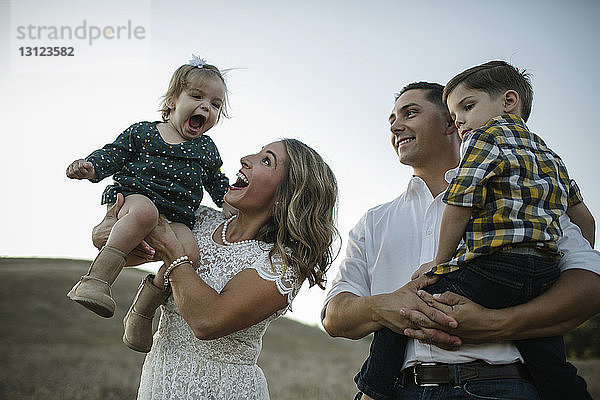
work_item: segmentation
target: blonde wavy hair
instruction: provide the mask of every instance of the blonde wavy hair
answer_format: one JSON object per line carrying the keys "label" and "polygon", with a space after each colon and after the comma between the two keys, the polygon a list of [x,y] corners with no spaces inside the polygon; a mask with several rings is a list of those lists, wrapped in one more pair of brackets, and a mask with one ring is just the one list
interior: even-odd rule
{"label": "blonde wavy hair", "polygon": [[186,64],[181,66],[176,70],[171,78],[167,91],[161,100],[159,112],[161,112],[163,121],[168,121],[172,109],[171,105],[175,103],[180,94],[189,87],[190,82],[194,79],[218,79],[225,85],[225,95],[222,106],[217,117],[217,123],[222,116],[228,118],[228,91],[224,76],[225,71],[221,71],[213,65],[206,64],[199,68],[192,65]]}
{"label": "blonde wavy hair", "polygon": [[337,212],[338,189],[336,178],[329,166],[315,150],[297,139],[282,139],[281,142],[285,145],[288,157],[285,174],[279,187],[271,220],[260,229],[256,238],[265,242],[274,244],[269,254],[271,261],[274,257],[282,259],[285,268],[297,267],[302,280],[307,279],[311,288],[315,284],[324,290],[326,281],[326,272],[340,249],[334,250],[334,242],[340,237],[335,225]]}

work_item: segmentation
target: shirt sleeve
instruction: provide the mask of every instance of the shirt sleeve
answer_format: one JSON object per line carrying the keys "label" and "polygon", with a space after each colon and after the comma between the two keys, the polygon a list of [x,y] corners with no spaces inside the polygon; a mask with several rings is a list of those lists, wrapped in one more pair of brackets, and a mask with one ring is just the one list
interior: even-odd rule
{"label": "shirt sleeve", "polygon": [[229,180],[224,173],[221,172],[220,167],[218,170],[214,171],[208,182],[205,185],[205,187],[210,196],[213,201],[217,206],[222,207],[224,199],[224,195],[226,194],[229,187]]}
{"label": "shirt sleeve", "polygon": [[275,283],[279,293],[287,298],[289,308],[291,309],[291,304],[301,286],[300,275],[296,268],[292,266],[285,266],[279,256],[269,257],[269,252],[265,250],[264,256],[259,258],[256,262],[248,267],[256,270],[259,276],[263,279]]}
{"label": "shirt sleeve", "polygon": [[212,163],[211,168],[206,171],[206,179],[203,183],[204,188],[209,194],[216,205],[222,207],[224,195],[225,195],[229,187],[229,180],[221,170],[222,165],[223,163],[217,148],[211,140],[212,146],[214,149],[214,159]]}
{"label": "shirt sleeve", "polygon": [[92,164],[97,175],[97,178],[89,180],[96,183],[120,170],[133,155],[135,152],[135,144],[133,138],[133,134],[138,124],[134,124],[121,133],[113,143],[106,144],[105,146],[91,153],[85,159]]}
{"label": "shirt sleeve", "polygon": [[571,269],[582,269],[590,271],[600,275],[600,252],[592,248],[587,240],[583,236],[578,226],[571,222],[567,214],[563,214],[559,219],[563,234],[557,242],[559,250],[564,254],[559,263],[561,272]]}
{"label": "shirt sleeve", "polygon": [[487,181],[500,174],[504,167],[504,161],[499,148],[492,135],[483,131],[476,131],[473,134],[466,148],[457,171],[457,176],[453,179],[445,193],[442,200],[446,203],[458,206],[471,207],[483,207],[486,196],[486,185]]}
{"label": "shirt sleeve", "polygon": [[369,296],[371,293],[371,280],[367,264],[366,249],[365,240],[366,236],[367,214],[365,214],[349,233],[347,244],[345,257],[342,261],[336,276],[332,281],[332,285],[325,299],[321,315],[324,317],[326,307],[329,301],[338,294],[344,292],[349,292],[361,297]]}
{"label": "shirt sleeve", "polygon": [[579,187],[575,180],[571,179],[569,183],[569,189],[568,206],[572,206],[577,204],[583,201],[583,198]]}

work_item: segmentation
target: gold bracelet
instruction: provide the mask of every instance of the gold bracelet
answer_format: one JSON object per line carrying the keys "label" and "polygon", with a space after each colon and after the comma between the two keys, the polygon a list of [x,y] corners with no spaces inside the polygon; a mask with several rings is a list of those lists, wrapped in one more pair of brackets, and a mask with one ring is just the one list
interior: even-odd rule
{"label": "gold bracelet", "polygon": [[190,263],[188,264],[192,265],[192,262],[187,255],[178,258],[172,262],[166,270],[163,276],[164,276],[164,290],[168,289],[170,284],[169,281],[169,277],[172,271],[177,267],[185,263]]}

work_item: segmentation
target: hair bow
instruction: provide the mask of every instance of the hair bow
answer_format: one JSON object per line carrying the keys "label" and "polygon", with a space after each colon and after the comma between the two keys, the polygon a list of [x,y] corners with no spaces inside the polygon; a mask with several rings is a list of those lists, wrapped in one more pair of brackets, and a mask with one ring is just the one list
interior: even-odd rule
{"label": "hair bow", "polygon": [[196,67],[201,68],[207,64],[206,60],[197,56],[193,54],[192,55],[192,59],[189,60],[189,65],[195,66]]}

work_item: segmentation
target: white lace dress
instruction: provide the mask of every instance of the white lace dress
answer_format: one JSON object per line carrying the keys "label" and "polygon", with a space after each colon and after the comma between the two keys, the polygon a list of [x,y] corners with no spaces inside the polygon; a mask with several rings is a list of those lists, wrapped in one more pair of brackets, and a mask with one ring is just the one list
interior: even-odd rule
{"label": "white lace dress", "polygon": [[211,235],[224,220],[221,213],[202,205],[197,213],[198,219],[193,231],[199,245],[202,260],[197,272],[204,281],[218,292],[238,273],[247,268],[254,268],[263,279],[275,282],[280,293],[287,296],[288,306],[255,325],[218,339],[210,340],[200,340],[195,337],[190,328],[180,314],[172,295],[161,307],[161,316],[158,330],[155,335],[152,349],[146,357],[142,371],[138,399],[172,400],[197,399],[269,399],[266,380],[262,371],[256,363],[262,346],[262,338],[269,324],[287,311],[301,284],[297,273],[292,267],[285,270],[281,263],[275,263],[275,271],[268,261],[268,251],[271,245],[259,242],[226,246],[215,243]]}

